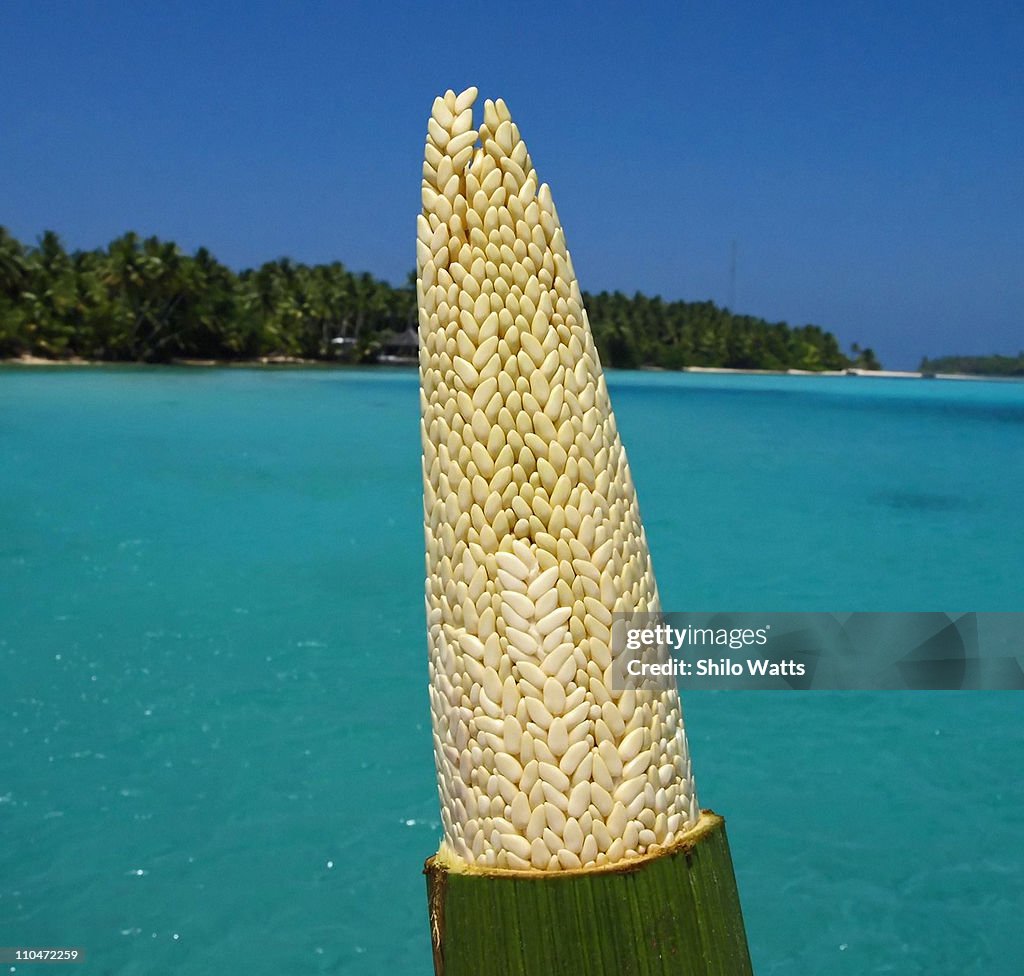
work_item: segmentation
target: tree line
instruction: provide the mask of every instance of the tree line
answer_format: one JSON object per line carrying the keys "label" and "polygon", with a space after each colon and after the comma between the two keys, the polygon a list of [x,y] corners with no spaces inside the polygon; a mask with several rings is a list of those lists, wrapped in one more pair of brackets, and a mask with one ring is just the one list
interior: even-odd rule
{"label": "tree line", "polygon": [[931,359],[923,358],[918,370],[925,374],[957,374],[1011,377],[1024,377],[1024,351],[1015,357],[1002,355],[980,356],[954,355]]}
{"label": "tree line", "polygon": [[[309,265],[282,258],[236,273],[203,247],[188,255],[172,242],[128,232],[103,249],[67,251],[56,232],[46,231],[34,245],[25,245],[0,226],[0,359],[24,356],[157,363],[186,359],[238,361],[271,358],[373,362],[417,326],[414,274],[397,287],[366,273],[351,272],[341,263]],[[832,334],[813,324],[796,327],[730,312],[710,302],[667,302],[658,297],[603,292],[583,295],[596,342],[605,365],[626,368],[648,365],[669,368],[696,366],[756,369],[806,369],[881,368],[872,350],[853,347],[848,357]]]}

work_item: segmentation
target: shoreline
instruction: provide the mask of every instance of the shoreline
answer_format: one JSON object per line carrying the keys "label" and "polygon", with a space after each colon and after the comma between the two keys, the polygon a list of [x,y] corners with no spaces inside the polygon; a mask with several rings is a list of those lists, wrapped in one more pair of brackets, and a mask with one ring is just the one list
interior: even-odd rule
{"label": "shoreline", "polygon": [[[414,367],[416,361],[360,364],[282,356],[274,356],[235,360],[191,359],[175,359],[165,363],[154,363],[85,359],[78,357],[54,359],[30,355],[0,359],[0,366],[34,367],[174,367],[207,369],[214,368],[266,368],[297,367],[326,369],[333,368],[368,368],[405,366]],[[853,367],[842,370],[813,371],[793,368],[777,370],[691,366],[674,369],[656,366],[641,366],[634,370],[621,370],[625,372],[650,372],[768,376],[852,377],[874,379],[925,379],[967,381],[1024,382],[1024,377],[947,373],[925,374],[918,371],[888,370],[869,370]]]}
{"label": "shoreline", "polygon": [[911,378],[915,379],[926,378],[924,374],[914,371],[882,370],[868,370],[852,367],[842,370],[823,370],[819,371],[790,368],[785,370],[743,369],[720,367],[693,367],[681,367],[681,372],[704,373],[715,373],[749,375],[773,375],[828,376],[832,377],[849,376],[864,376],[872,378]]}
{"label": "shoreline", "polygon": [[881,370],[869,370],[853,367],[842,370],[831,370],[815,371],[796,369],[776,370],[739,369],[720,367],[684,367],[678,372],[735,374],[742,375],[850,377],[874,379],[895,379],[1018,382],[1024,382],[1024,377],[990,375],[984,374],[930,373],[926,374],[919,371]]}
{"label": "shoreline", "polygon": [[172,359],[165,363],[151,363],[139,361],[97,360],[74,357],[63,359],[52,359],[31,355],[24,355],[19,357],[0,358],[0,365],[8,365],[32,367],[58,366],[63,367],[166,367],[211,368],[294,366],[327,367],[357,365],[325,360],[306,359],[299,357],[275,356],[233,360],[195,359]]}

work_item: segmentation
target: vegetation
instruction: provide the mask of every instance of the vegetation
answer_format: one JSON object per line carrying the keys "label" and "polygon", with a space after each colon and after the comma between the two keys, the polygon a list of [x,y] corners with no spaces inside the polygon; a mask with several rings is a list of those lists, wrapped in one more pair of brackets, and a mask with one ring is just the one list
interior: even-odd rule
{"label": "vegetation", "polygon": [[67,253],[56,234],[47,231],[35,247],[25,247],[0,227],[0,358],[27,354],[50,358],[78,357],[111,361],[165,362],[182,358],[232,360],[265,357],[333,358],[332,338],[343,335],[348,356],[356,360],[373,359],[382,333],[403,330],[414,321],[415,296],[411,284],[396,289],[368,274],[354,274],[338,263],[308,267],[283,258],[237,274],[203,248],[189,257],[172,243],[127,233],[102,250]]}
{"label": "vegetation", "polygon": [[[100,250],[67,252],[57,234],[47,231],[35,246],[25,246],[0,226],[0,358],[28,355],[57,359],[77,357],[105,361],[169,362],[178,359],[248,360],[262,358],[342,359],[370,363],[417,323],[413,275],[398,288],[365,273],[353,273],[340,263],[310,266],[283,258],[237,273],[220,262],[204,247],[189,256],[173,243],[129,232]],[[845,356],[834,336],[815,325],[795,327],[734,314],[709,302],[666,302],[658,297],[603,292],[583,296],[604,365],[625,368],[648,365],[670,368],[697,366],[761,369],[806,369],[881,368],[871,350],[854,348]]]}
{"label": "vegetation", "polygon": [[933,359],[923,358],[919,369],[922,373],[935,375],[939,373],[1015,377],[1024,377],[1024,352],[1020,352],[1016,357],[999,355],[979,356],[954,355]]}
{"label": "vegetation", "polygon": [[852,358],[843,354],[835,336],[812,324],[793,328],[784,323],[770,323],[758,317],[735,315],[711,302],[665,302],[659,297],[650,298],[638,292],[630,299],[619,292],[583,296],[595,339],[605,365],[623,368],[652,365],[673,369],[689,366],[779,370],[790,368],[809,370],[839,370],[851,367],[881,369],[873,350],[853,347]]}

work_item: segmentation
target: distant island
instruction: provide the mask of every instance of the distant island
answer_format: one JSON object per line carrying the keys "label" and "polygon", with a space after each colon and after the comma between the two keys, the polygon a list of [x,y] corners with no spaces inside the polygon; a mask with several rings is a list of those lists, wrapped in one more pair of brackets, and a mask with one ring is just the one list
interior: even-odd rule
{"label": "distant island", "polygon": [[[126,232],[103,249],[67,252],[57,233],[46,231],[34,246],[25,245],[0,226],[0,359],[37,358],[46,360],[163,363],[184,362],[411,362],[416,360],[418,341],[414,274],[397,288],[367,273],[354,273],[339,262],[308,266],[283,257],[237,273],[219,261],[204,247],[189,256],[172,242]],[[710,302],[669,301],[636,293],[631,297],[617,291],[583,295],[601,361],[609,367],[706,368],[785,371],[881,370],[873,350],[853,345],[847,356],[835,336],[816,325],[795,326],[731,312]]]}
{"label": "distant island", "polygon": [[933,359],[923,358],[918,371],[925,375],[950,374],[1024,378],[1024,352],[1020,352],[1016,357],[1000,355],[979,356],[953,355]]}

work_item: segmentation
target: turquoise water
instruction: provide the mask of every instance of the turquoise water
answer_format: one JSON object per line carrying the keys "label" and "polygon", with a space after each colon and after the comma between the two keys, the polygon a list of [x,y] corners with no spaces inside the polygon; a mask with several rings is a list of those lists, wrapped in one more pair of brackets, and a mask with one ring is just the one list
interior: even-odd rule
{"label": "turquoise water", "polygon": [[[417,389],[413,372],[301,370],[0,370],[0,822],[0,944],[79,945],[90,954],[82,974],[428,974],[431,970],[421,863],[439,840],[426,693]],[[1023,610],[1024,384],[617,373],[609,382],[634,474],[666,609],[744,610]],[[1024,699],[1017,693],[761,694],[703,691],[684,701],[701,802],[726,814],[755,965],[758,974],[1019,974],[1024,950]]]}

